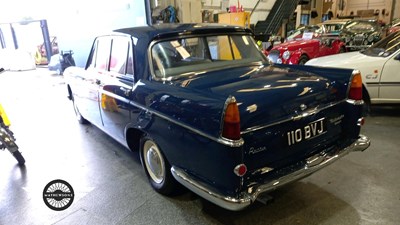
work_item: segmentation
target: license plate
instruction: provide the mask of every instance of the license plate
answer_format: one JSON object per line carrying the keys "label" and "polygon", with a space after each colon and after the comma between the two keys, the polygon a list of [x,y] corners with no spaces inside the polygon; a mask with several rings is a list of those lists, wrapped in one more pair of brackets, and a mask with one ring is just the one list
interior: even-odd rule
{"label": "license plate", "polygon": [[323,134],[327,131],[326,128],[325,118],[324,118],[317,120],[310,123],[305,126],[304,127],[289,131],[286,133],[288,146],[291,146],[302,142],[319,136]]}

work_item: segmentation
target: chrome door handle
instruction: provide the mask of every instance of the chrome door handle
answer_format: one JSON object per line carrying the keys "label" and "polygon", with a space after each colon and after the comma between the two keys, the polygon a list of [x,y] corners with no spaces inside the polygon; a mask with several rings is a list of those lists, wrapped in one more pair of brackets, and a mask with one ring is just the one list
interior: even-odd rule
{"label": "chrome door handle", "polygon": [[131,89],[123,88],[125,87],[120,87],[120,89],[124,94],[125,96],[129,96],[131,91]]}

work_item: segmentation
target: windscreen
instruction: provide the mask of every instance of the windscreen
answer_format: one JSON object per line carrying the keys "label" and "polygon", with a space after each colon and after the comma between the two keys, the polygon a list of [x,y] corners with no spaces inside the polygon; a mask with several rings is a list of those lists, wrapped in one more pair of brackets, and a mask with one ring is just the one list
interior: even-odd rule
{"label": "windscreen", "polygon": [[378,28],[377,24],[372,22],[366,21],[350,21],[352,22],[348,22],[344,27],[344,30],[351,31],[360,31],[369,32],[373,31],[378,30]]}
{"label": "windscreen", "polygon": [[364,54],[369,56],[386,57],[391,55],[395,52],[400,48],[400,32],[397,32],[392,34],[378,42],[362,52]]}

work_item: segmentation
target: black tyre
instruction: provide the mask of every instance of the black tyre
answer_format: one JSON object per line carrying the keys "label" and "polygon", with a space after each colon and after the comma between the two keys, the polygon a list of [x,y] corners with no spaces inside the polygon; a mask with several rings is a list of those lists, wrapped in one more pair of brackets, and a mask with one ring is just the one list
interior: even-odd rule
{"label": "black tyre", "polygon": [[345,47],[341,47],[339,51],[339,55],[341,53],[345,53],[346,51]]}
{"label": "black tyre", "polygon": [[73,103],[73,107],[75,112],[76,117],[79,123],[84,124],[89,124],[90,122],[83,117],[80,113],[78,108],[74,100],[72,93],[70,93],[72,102]]}
{"label": "black tyre", "polygon": [[301,65],[303,65],[310,59],[306,56],[304,55],[300,57],[299,62],[298,64]]}
{"label": "black tyre", "polygon": [[180,186],[174,178],[171,173],[171,166],[158,146],[153,139],[146,135],[141,138],[141,143],[140,154],[142,165],[153,189],[160,193],[164,195],[172,195],[176,194]]}
{"label": "black tyre", "polygon": [[18,164],[22,166],[23,165],[25,164],[25,160],[20,151],[16,150],[16,151],[12,153],[15,158],[18,162]]}

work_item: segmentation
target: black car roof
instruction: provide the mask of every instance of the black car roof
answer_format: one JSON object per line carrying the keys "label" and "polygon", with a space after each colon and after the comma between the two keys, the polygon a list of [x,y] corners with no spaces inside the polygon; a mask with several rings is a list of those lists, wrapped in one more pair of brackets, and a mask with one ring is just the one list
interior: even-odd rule
{"label": "black car roof", "polygon": [[114,30],[114,32],[118,32],[130,35],[136,37],[145,37],[149,39],[161,38],[164,37],[181,35],[194,34],[209,34],[224,33],[239,32],[252,33],[250,29],[238,26],[225,25],[219,24],[188,24],[168,23],[163,24],[159,24],[147,26],[133,27]]}

